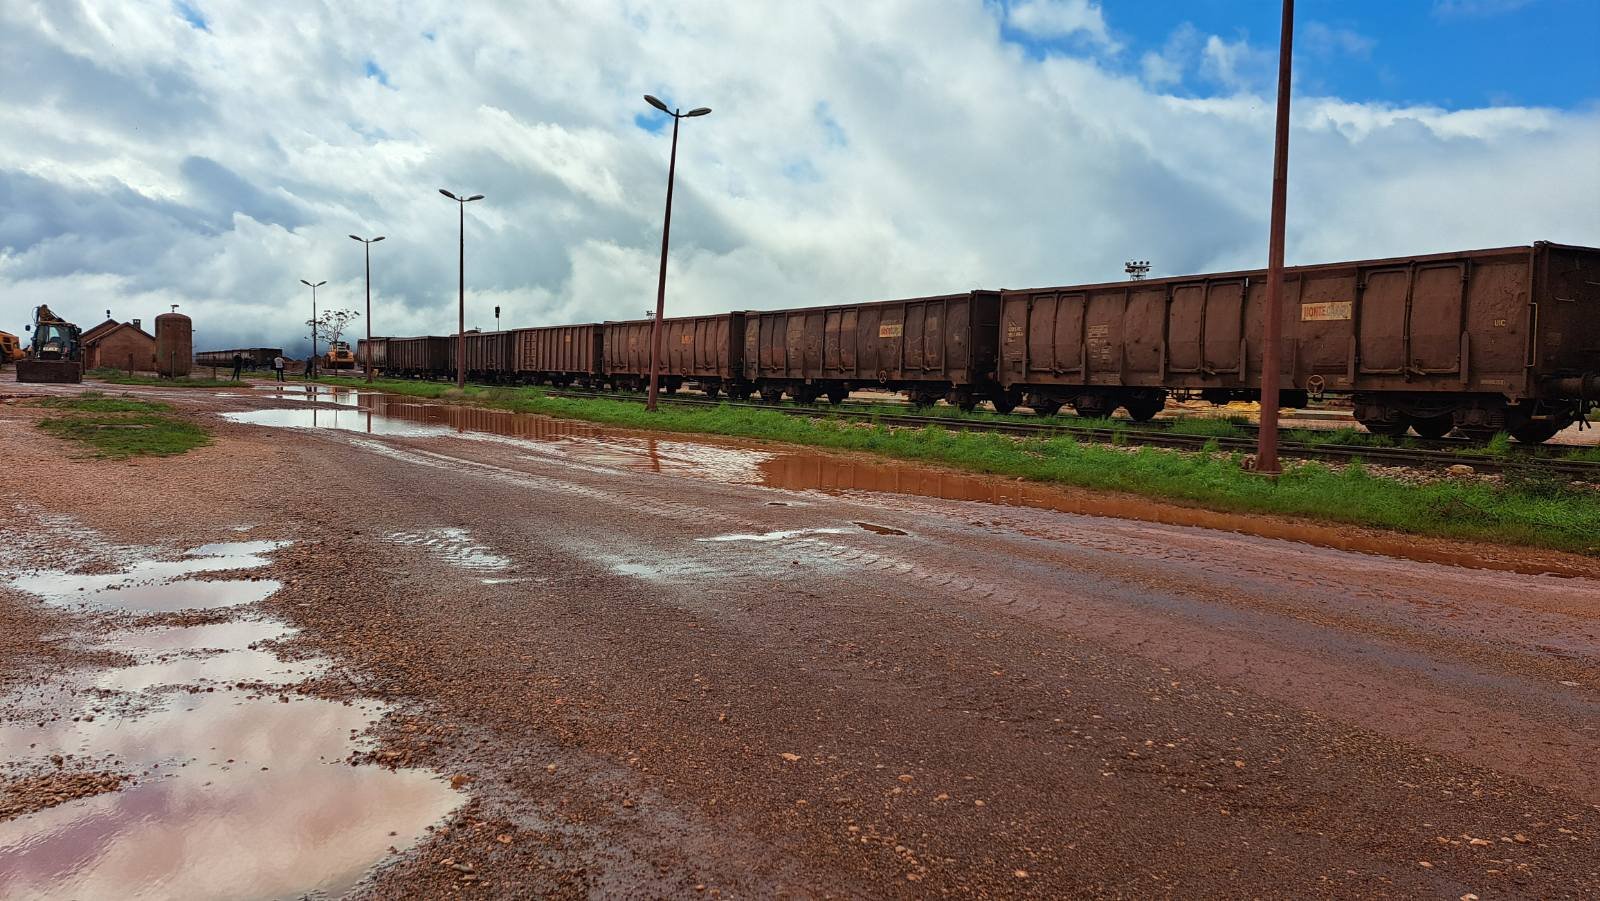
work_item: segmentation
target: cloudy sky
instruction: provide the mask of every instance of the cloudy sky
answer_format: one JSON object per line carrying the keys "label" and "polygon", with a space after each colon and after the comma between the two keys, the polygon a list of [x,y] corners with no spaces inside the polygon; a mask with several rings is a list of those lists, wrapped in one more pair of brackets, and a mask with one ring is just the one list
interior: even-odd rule
{"label": "cloudy sky", "polygon": [[[362,251],[347,233],[388,235],[373,251],[375,334],[449,333],[455,326],[457,209],[437,188],[487,194],[468,209],[468,326],[523,325],[638,317],[653,305],[669,131],[641,94],[716,111],[683,126],[668,313],[756,308],[1118,278],[1127,258],[1150,258],[1158,275],[1264,265],[1277,21],[1269,0],[505,0],[36,0],[0,0],[0,328],[17,332],[40,301],[87,326],[104,317],[151,319],[174,302],[195,319],[197,348],[302,344],[310,297],[298,279],[327,280],[322,305],[360,308]],[[1600,2],[1577,0],[1300,0],[1288,251],[1294,263],[1554,241],[1600,245]]]}

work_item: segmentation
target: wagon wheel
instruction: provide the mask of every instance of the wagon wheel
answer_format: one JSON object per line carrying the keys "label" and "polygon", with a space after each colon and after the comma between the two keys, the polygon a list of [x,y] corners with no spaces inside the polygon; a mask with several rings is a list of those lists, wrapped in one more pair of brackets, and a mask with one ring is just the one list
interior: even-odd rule
{"label": "wagon wheel", "polygon": [[998,413],[1005,414],[1011,413],[1017,405],[1016,398],[1004,393],[994,395],[990,400],[994,408]]}
{"label": "wagon wheel", "polygon": [[1559,419],[1547,419],[1527,422],[1510,430],[1511,436],[1521,443],[1528,444],[1538,444],[1547,441],[1568,426],[1571,422],[1564,422]]}
{"label": "wagon wheel", "polygon": [[1411,423],[1409,418],[1402,415],[1389,419],[1361,419],[1357,421],[1372,434],[1398,438],[1405,434]]}
{"label": "wagon wheel", "polygon": [[936,402],[937,397],[933,392],[920,389],[909,391],[908,396],[909,404],[915,408],[922,408],[931,406]]}
{"label": "wagon wheel", "polygon": [[1030,405],[1035,414],[1044,417],[1048,417],[1056,415],[1063,405],[1060,401],[1048,400],[1041,400]]}
{"label": "wagon wheel", "polygon": [[760,392],[761,399],[768,404],[776,404],[781,402],[783,394],[782,389],[770,388],[762,388]]}
{"label": "wagon wheel", "polygon": [[719,396],[721,389],[719,385],[713,384],[708,384],[702,387],[703,392],[708,399],[715,399]]}
{"label": "wagon wheel", "polygon": [[1124,407],[1132,419],[1137,422],[1148,422],[1164,409],[1166,399],[1163,395],[1154,397],[1140,397],[1131,399],[1124,403]]}
{"label": "wagon wheel", "polygon": [[822,393],[820,389],[814,386],[808,385],[801,387],[792,394],[798,403],[807,405],[816,403]]}
{"label": "wagon wheel", "polygon": [[1455,427],[1453,414],[1448,413],[1434,416],[1411,418],[1410,426],[1420,436],[1427,439],[1440,439],[1449,434]]}
{"label": "wagon wheel", "polygon": [[1073,405],[1075,413],[1080,417],[1091,418],[1109,418],[1114,409],[1110,401],[1102,396],[1097,395],[1090,397],[1080,397]]}
{"label": "wagon wheel", "polygon": [[948,404],[964,412],[971,412],[976,408],[977,400],[970,388],[953,388],[946,394],[945,399]]}
{"label": "wagon wheel", "polygon": [[849,396],[849,390],[844,388],[834,388],[827,391],[826,395],[830,403],[834,405],[842,404]]}

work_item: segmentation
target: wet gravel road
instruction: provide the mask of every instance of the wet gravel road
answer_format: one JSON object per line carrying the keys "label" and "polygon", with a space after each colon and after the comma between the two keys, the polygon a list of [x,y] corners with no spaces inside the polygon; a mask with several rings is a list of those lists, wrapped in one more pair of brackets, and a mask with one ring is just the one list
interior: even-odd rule
{"label": "wet gravel road", "polygon": [[[392,702],[372,763],[427,767],[455,778],[467,801],[417,848],[385,863],[365,890],[379,897],[581,895],[664,897],[865,896],[1600,897],[1600,581],[1376,556],[1228,532],[934,497],[776,488],[797,456],[773,449],[552,427],[502,431],[294,429],[217,420],[215,412],[284,404],[197,394],[180,402],[218,430],[218,444],[175,460],[128,463],[60,459],[60,445],[19,426],[28,414],[8,408],[0,487],[14,500],[37,478],[99,479],[100,493],[56,511],[129,542],[206,541],[243,522],[258,536],[294,541],[260,571],[283,584],[260,608],[302,629],[289,646],[331,658],[336,670],[306,690]],[[21,629],[40,618],[14,595],[0,594]],[[13,524],[43,523],[39,504],[21,501]],[[0,645],[24,664],[44,654]]]}

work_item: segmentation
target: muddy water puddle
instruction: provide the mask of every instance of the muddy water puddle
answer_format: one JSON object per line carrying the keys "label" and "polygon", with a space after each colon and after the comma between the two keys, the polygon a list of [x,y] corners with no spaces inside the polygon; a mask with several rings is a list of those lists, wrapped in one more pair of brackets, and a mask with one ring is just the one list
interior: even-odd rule
{"label": "muddy water puddle", "polygon": [[[122,789],[78,799],[0,823],[0,897],[85,899],[339,896],[355,886],[391,849],[408,847],[457,804],[460,796],[432,772],[349,765],[350,756],[371,747],[363,735],[387,709],[375,703],[333,701],[301,695],[293,686],[331,670],[330,660],[281,658],[271,647],[295,632],[279,620],[247,615],[201,625],[122,628],[99,637],[88,645],[132,659],[128,665],[76,669],[15,690],[0,700],[0,773],[10,776],[61,771],[111,772],[131,777]],[[196,572],[265,566],[280,543],[231,543],[194,548],[175,560],[138,559],[114,574],[31,573],[12,576],[10,583],[53,604],[75,604],[82,595],[116,602],[88,604],[137,615],[176,609],[161,589],[183,586],[184,608],[217,608],[243,603],[221,582],[185,579]],[[269,579],[241,584],[277,587]]]}
{"label": "muddy water puddle", "polygon": [[362,394],[354,411],[279,410],[227,415],[261,424],[344,429],[404,437],[465,436],[518,439],[542,458],[555,458],[575,464],[825,494],[879,493],[1051,510],[1063,513],[1213,529],[1363,553],[1469,568],[1593,578],[1592,567],[1561,554],[1487,546],[1466,550],[1448,542],[1406,538],[1375,531],[1178,506],[1136,497],[1096,493],[990,476],[972,475],[907,463],[811,451],[774,451],[771,445],[712,438],[659,438],[541,416],[450,404],[420,403],[390,395]]}

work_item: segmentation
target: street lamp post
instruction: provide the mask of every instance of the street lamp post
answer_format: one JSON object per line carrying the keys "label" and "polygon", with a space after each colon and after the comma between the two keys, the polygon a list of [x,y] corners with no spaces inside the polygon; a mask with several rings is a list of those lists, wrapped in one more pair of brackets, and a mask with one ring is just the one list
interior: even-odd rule
{"label": "street lamp post", "polygon": [[311,356],[308,367],[309,377],[314,379],[316,370],[317,344],[317,315],[316,288],[326,284],[326,280],[320,281],[314,284],[302,278],[301,283],[311,288],[312,298],[312,314],[310,326],[312,342]]}
{"label": "street lamp post", "polygon": [[372,328],[370,292],[371,286],[370,257],[370,244],[384,241],[386,236],[381,235],[369,240],[352,234],[348,237],[364,244],[366,288],[366,351],[364,355],[366,381],[370,384],[373,380],[373,369],[370,358],[372,351]]}
{"label": "street lamp post", "polygon": [[644,99],[653,107],[672,116],[674,120],[669,165],[669,171],[658,284],[658,293],[651,331],[650,376],[647,411],[656,412],[659,387],[660,363],[662,355],[662,321],[664,314],[664,296],[667,267],[673,192],[675,176],[675,163],[679,126],[681,119],[709,114],[712,109],[704,107],[693,109],[686,113],[671,108],[653,95],[645,95]]}
{"label": "street lamp post", "polygon": [[1281,472],[1278,456],[1278,411],[1280,402],[1282,306],[1284,267],[1292,44],[1294,13],[1294,0],[1283,0],[1272,190],[1269,235],[1269,253],[1263,334],[1263,357],[1261,385],[1259,440],[1255,471],[1263,475],[1276,476]]}
{"label": "street lamp post", "polygon": [[444,189],[439,189],[440,193],[450,199],[457,202],[460,215],[459,264],[459,294],[457,348],[457,389],[463,389],[465,384],[464,305],[464,208],[466,203],[483,199],[484,195],[478,194],[463,197]]}

